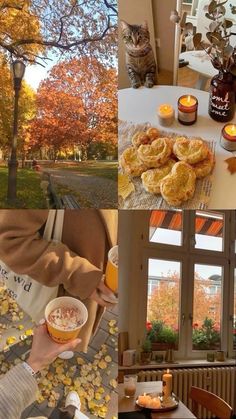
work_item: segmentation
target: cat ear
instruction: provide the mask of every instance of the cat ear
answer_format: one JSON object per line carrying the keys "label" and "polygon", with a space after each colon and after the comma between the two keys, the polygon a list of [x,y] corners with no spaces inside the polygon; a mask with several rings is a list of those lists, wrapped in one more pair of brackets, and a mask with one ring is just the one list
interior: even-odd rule
{"label": "cat ear", "polygon": [[123,30],[127,29],[129,25],[128,24],[128,23],[122,20],[120,20],[120,25],[122,30]]}
{"label": "cat ear", "polygon": [[145,20],[141,25],[142,28],[146,30],[148,30],[148,22]]}

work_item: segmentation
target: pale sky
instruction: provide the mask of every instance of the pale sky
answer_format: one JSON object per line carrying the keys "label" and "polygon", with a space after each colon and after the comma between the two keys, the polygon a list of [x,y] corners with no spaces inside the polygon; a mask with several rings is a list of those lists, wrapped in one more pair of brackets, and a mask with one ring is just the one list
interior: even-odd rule
{"label": "pale sky", "polygon": [[53,55],[53,53],[51,53],[47,55],[51,58],[52,61],[48,61],[46,66],[45,68],[37,64],[38,65],[30,65],[26,66],[25,74],[24,76],[24,80],[36,91],[40,83],[43,79],[47,78],[49,72],[52,67],[58,62],[58,58]]}
{"label": "pale sky", "polygon": [[[152,259],[149,262],[149,275],[154,276],[159,276],[162,274],[167,275],[168,271],[180,271],[180,262],[160,261]],[[157,228],[152,238],[151,242],[158,242],[175,245],[179,245],[181,241],[181,232],[179,231],[170,230],[161,228]],[[217,237],[209,236],[201,234],[197,234],[195,236],[198,248],[207,249],[217,250],[221,250],[222,244],[222,239]],[[212,274],[222,275],[221,268],[216,266],[200,265],[198,264],[196,269],[200,276],[205,279],[209,278]]]}

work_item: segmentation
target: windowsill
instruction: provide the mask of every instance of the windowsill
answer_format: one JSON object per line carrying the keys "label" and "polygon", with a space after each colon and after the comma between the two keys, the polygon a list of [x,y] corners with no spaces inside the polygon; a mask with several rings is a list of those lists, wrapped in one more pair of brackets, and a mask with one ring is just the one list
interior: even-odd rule
{"label": "windowsill", "polygon": [[128,370],[142,370],[157,369],[155,368],[162,369],[170,368],[195,367],[204,367],[229,366],[236,366],[236,360],[234,359],[228,359],[222,362],[219,361],[209,362],[205,360],[177,360],[173,363],[156,363],[142,364],[144,365],[139,364],[135,364],[132,366],[128,367],[124,366],[120,366],[118,367],[119,371]]}

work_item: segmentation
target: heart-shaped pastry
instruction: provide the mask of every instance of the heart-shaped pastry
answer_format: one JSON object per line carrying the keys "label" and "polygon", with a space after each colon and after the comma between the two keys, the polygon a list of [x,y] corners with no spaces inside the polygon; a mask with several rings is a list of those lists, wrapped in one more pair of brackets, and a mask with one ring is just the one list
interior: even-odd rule
{"label": "heart-shaped pastry", "polygon": [[181,205],[185,201],[193,197],[195,190],[196,179],[196,175],[192,167],[188,164],[184,162],[177,162],[173,167],[169,175],[168,175],[161,181],[160,185],[160,189],[162,196],[167,202],[170,205],[175,207]]}
{"label": "heart-shaped pastry", "polygon": [[141,145],[138,149],[138,155],[141,161],[149,168],[154,168],[159,167],[166,163],[169,157],[172,153],[172,143],[169,138],[166,138],[162,137],[164,138],[159,138],[155,140],[149,145]]}
{"label": "heart-shaped pastry", "polygon": [[190,140],[184,137],[178,137],[175,142],[173,148],[174,153],[179,160],[184,161],[187,163],[191,164],[195,164],[207,158],[208,152],[209,151],[207,146],[202,139],[198,139],[198,138]]}
{"label": "heart-shaped pastry", "polygon": [[160,184],[162,179],[170,173],[172,168],[176,162],[175,160],[171,159],[170,158],[166,164],[158,168],[148,170],[141,175],[142,183],[146,191],[152,193],[156,194],[160,193]]}
{"label": "heart-shaped pastry", "polygon": [[133,147],[128,147],[123,153],[120,158],[120,165],[124,172],[128,174],[133,177],[139,176],[148,169],[148,168],[140,159],[137,152],[137,149]]}
{"label": "heart-shaped pastry", "polygon": [[201,178],[205,177],[211,173],[214,167],[215,163],[215,161],[214,154],[209,150],[207,157],[207,158],[193,165],[192,166],[196,175],[197,178]]}

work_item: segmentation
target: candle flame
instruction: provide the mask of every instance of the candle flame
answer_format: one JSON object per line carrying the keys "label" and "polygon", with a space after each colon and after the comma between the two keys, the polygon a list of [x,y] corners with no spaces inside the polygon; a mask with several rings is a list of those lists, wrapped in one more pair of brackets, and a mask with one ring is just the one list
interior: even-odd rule
{"label": "candle flame", "polygon": [[191,100],[191,96],[189,94],[187,101],[189,104]]}
{"label": "candle flame", "polygon": [[169,368],[168,370],[167,368],[167,375],[170,371]]}
{"label": "candle flame", "polygon": [[146,393],[143,393],[143,396],[146,396]]}
{"label": "candle flame", "polygon": [[231,129],[232,134],[235,135],[236,133],[236,125],[233,125]]}
{"label": "candle flame", "polygon": [[164,110],[168,110],[168,106],[164,106]]}

